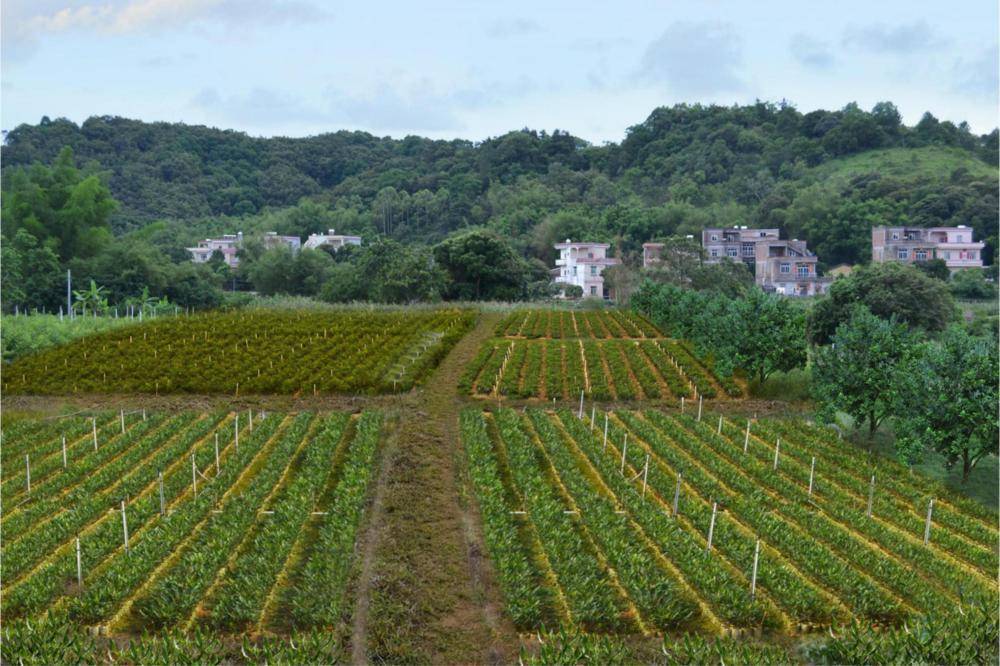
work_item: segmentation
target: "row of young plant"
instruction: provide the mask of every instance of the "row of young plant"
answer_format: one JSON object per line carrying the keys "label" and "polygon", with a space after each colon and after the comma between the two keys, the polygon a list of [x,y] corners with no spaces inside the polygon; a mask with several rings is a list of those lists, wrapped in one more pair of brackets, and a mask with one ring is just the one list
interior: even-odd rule
{"label": "row of young plant", "polygon": [[[142,476],[132,475],[126,479],[130,495],[126,505],[126,514],[130,532],[131,559],[137,545],[144,541],[148,525],[161,519],[157,475],[162,469],[164,474],[164,501],[173,503],[178,496],[191,491],[191,476],[187,453],[192,450],[198,470],[208,470],[214,463],[214,444],[207,441],[209,435],[216,432],[222,437],[232,436],[231,422],[216,429],[223,414],[203,419],[181,433],[162,458],[165,466],[158,468],[153,464],[141,468]],[[6,612],[13,617],[36,615],[48,607],[57,596],[66,593],[67,581],[76,581],[75,539],[67,535],[61,543],[54,542],[43,547],[45,560],[23,579],[9,586],[5,596]],[[121,557],[124,551],[124,539],[120,512],[112,509],[93,523],[91,527],[74,534],[80,539],[82,572],[89,582],[107,563]],[[112,597],[110,586],[99,591],[102,598]]]}
{"label": "row of young plant", "polygon": [[688,340],[677,340],[678,344],[691,355],[691,357],[703,365],[706,369],[716,380],[727,394],[732,397],[742,397],[743,391],[731,375],[727,375],[716,372],[714,360],[711,355],[698,353],[694,345]]}
{"label": "row of young plant", "polygon": [[315,541],[306,551],[304,563],[291,577],[283,606],[293,628],[331,628],[347,611],[347,587],[349,576],[356,563],[355,545],[365,506],[365,501],[377,472],[376,459],[383,417],[377,412],[365,412],[357,419],[355,432],[337,480],[328,497],[320,501],[326,512],[320,519]]}
{"label": "row of young plant", "polygon": [[[7,580],[15,579],[51,550],[52,544],[61,543],[115,506],[131,491],[146,484],[137,482],[137,467],[146,457],[155,455],[174,436],[188,427],[181,416],[165,421],[162,427],[157,427],[148,422],[149,436],[144,438],[142,432],[134,432],[135,439],[126,442],[120,453],[115,454],[108,464],[95,465],[80,472],[79,482],[55,494],[28,505],[7,519],[4,549],[4,572]],[[127,433],[122,439],[130,439]]]}
{"label": "row of young plant", "polygon": [[514,310],[502,319],[495,328],[495,334],[499,337],[547,338],[551,339],[590,338],[659,338],[663,335],[641,314],[616,309],[608,310],[533,310]]}
{"label": "row of young plant", "polygon": [[336,472],[335,461],[342,445],[347,445],[342,436],[348,420],[346,415],[337,414],[327,417],[298,460],[293,460],[289,468],[290,478],[260,510],[274,512],[259,516],[247,532],[240,537],[240,545],[226,565],[226,575],[215,591],[201,601],[208,614],[206,621],[212,628],[238,633],[257,628],[265,610],[266,601],[286,564],[290,552],[305,523],[310,517],[328,477]]}
{"label": "row of young plant", "polygon": [[[216,313],[159,321],[91,336],[17,360],[5,375],[4,389],[14,393],[123,392],[177,392],[226,393],[237,391],[283,393],[317,390],[341,392],[380,392],[405,389],[422,378],[432,364],[466,332],[475,319],[471,311],[446,310],[425,312],[310,312],[284,311]],[[408,370],[400,377],[391,376],[389,370],[402,361]]]}
{"label": "row of young plant", "polygon": [[[2,473],[3,482],[0,486],[0,502],[7,508],[18,504],[27,497],[27,468],[24,462],[27,455],[29,459],[32,485],[33,490],[63,469],[62,444],[65,437],[67,455],[66,462],[76,461],[93,449],[92,435],[95,422],[90,418],[74,418],[67,421],[55,420],[41,424],[45,427],[22,433],[6,431],[3,442],[5,464]],[[116,425],[120,433],[118,414],[103,413],[95,417],[99,441],[107,441]]]}
{"label": "row of young plant", "polygon": [[[623,467],[613,441],[606,448],[599,444],[583,424],[565,412],[552,419],[543,412],[535,411],[531,415],[545,448],[556,462],[559,474],[581,504],[582,516],[599,515],[603,505],[605,524],[595,526],[605,537],[602,542],[619,575],[642,613],[661,631],[675,629],[697,623],[718,631],[720,624],[737,627],[777,629],[781,623],[775,606],[763,597],[751,600],[748,571],[746,579],[731,566],[706,551],[704,536],[685,530],[675,516],[670,516],[652,494],[645,496],[629,479],[639,479],[644,472],[644,460],[627,459]],[[699,597],[708,603],[712,617],[700,616]],[[642,562],[644,553],[652,554],[653,562]]]}
{"label": "row of young plant", "polygon": [[[723,503],[713,527],[711,498],[693,494],[691,485],[684,485],[685,492],[678,500],[678,515],[671,515],[670,524],[683,534],[677,536],[664,531],[665,525],[659,530],[663,536],[660,541],[665,547],[670,537],[671,552],[677,554],[672,545],[678,538],[696,541],[696,555],[683,568],[690,571],[690,580],[722,606],[720,612],[724,617],[732,618],[748,612],[749,580],[752,574],[756,534],[734,521]],[[790,617],[800,623],[827,625],[847,620],[844,611],[831,597],[790,567],[781,556],[765,545],[758,562],[757,583],[762,591],[762,599],[769,598]],[[664,490],[650,490],[649,495],[660,512],[639,504],[652,526],[660,526],[666,511],[671,511],[669,490],[673,481],[661,465],[651,461],[646,477],[650,487]],[[698,582],[705,573],[699,569],[707,547],[707,536],[710,529],[713,533],[712,548],[731,564],[731,568],[721,567],[718,589],[712,590],[710,584]],[[589,429],[566,412],[560,412],[560,419],[575,440],[593,456],[597,455],[594,423]],[[598,462],[606,467],[613,467],[624,441],[625,432],[614,419],[609,421],[609,446],[601,451],[603,460]],[[646,449],[636,441],[633,433],[630,446],[626,446],[626,461],[631,469],[644,470]],[[772,627],[776,626],[775,609],[765,602],[750,617],[757,622],[748,626],[760,626],[761,619],[767,619]],[[624,486],[618,497],[635,497],[636,483],[628,484],[612,475],[611,479]],[[601,435],[599,422],[595,431]],[[736,569],[740,575],[734,575],[732,568]]]}
{"label": "row of young plant", "polygon": [[[825,542],[817,540],[815,531],[807,531],[785,516],[785,508],[777,500],[741,478],[738,471],[715,463],[714,456],[701,448],[681,431],[674,429],[670,438],[646,419],[624,412],[616,413],[632,433],[632,437],[638,436],[650,446],[651,453],[657,458],[650,464],[662,464],[668,476],[657,483],[657,491],[663,494],[674,491],[669,477],[681,474],[688,491],[720,503],[724,510],[750,529],[768,546],[788,559],[802,572],[831,592],[858,615],[874,620],[899,619],[901,611],[899,602],[883,590],[877,583],[833,551]],[[648,411],[645,415],[651,421],[657,413]],[[679,510],[685,515],[690,507],[685,504]],[[622,439],[626,432],[624,428],[616,434]],[[686,452],[693,446],[695,453]]]}
{"label": "row of young plant", "polygon": [[[477,395],[501,395],[516,398],[574,399],[582,389],[587,397],[597,400],[667,399],[692,398],[691,382],[706,397],[714,397],[717,392],[705,369],[672,341],[640,340],[584,340],[494,340],[487,342],[465,372],[458,386],[462,392]],[[675,363],[670,350],[677,350],[684,356]]]}
{"label": "row of young plant", "polygon": [[[773,448],[769,452],[759,442],[754,442],[750,453],[744,456],[735,441],[728,441],[716,434],[709,425],[696,423],[691,417],[681,416],[674,419],[652,412],[648,416],[656,426],[669,429],[672,437],[710,468],[725,476],[727,483],[741,493],[758,488],[784,501],[780,511],[799,526],[820,539],[856,568],[866,573],[907,605],[919,611],[931,612],[942,604],[952,602],[956,593],[949,580],[940,577],[946,572],[945,563],[934,564],[932,551],[918,543],[909,543],[897,532],[886,529],[865,516],[864,508],[849,498],[826,498],[823,493],[809,497],[806,480],[797,483],[789,478],[788,465],[773,468]],[[921,575],[929,570],[937,576]]]}
{"label": "row of young plant", "polygon": [[[935,527],[942,526],[995,554],[1000,534],[996,528],[997,514],[990,515],[983,505],[959,496],[936,483],[907,469],[893,460],[882,457],[875,459],[851,447],[838,445],[836,438],[824,441],[825,432],[821,429],[794,422],[784,423],[767,423],[768,427],[778,436],[792,438],[803,445],[792,452],[817,451],[832,464],[838,478],[854,491],[866,492],[871,473],[877,474],[879,490],[887,489],[890,495],[879,493],[875,496],[876,507],[885,501],[891,502],[898,511],[910,511],[919,518],[926,512],[929,500],[934,499],[933,515]],[[990,564],[989,572],[997,569],[995,558]],[[910,521],[911,532],[915,524]]]}
{"label": "row of young plant", "polygon": [[[120,548],[113,556],[94,566],[86,555],[84,559],[89,574],[85,575],[83,592],[63,603],[73,622],[92,625],[123,619],[131,609],[133,601],[157,580],[158,575],[189,551],[184,547],[200,527],[208,523],[223,498],[239,501],[226,493],[235,492],[238,482],[249,483],[275,447],[287,420],[275,415],[269,415],[262,421],[256,422],[249,436],[242,432],[238,449],[232,443],[227,461],[209,481],[199,485],[197,494],[192,493],[190,467],[182,465],[163,478],[168,501],[167,517],[158,517],[159,503],[155,495],[146,496],[134,507],[148,515],[151,509],[155,513],[136,533],[127,557]],[[201,450],[207,455],[196,458],[196,464],[203,465],[210,455],[214,466],[214,451],[205,445]]]}
{"label": "row of young plant", "polygon": [[[991,570],[984,567],[983,561],[989,561],[990,555],[987,551],[953,535],[944,529],[935,530],[931,549],[922,543],[925,524],[907,507],[900,507],[884,497],[876,503],[877,493],[873,494],[872,515],[876,518],[861,520],[861,506],[867,507],[868,484],[855,484],[855,493],[846,492],[843,485],[851,478],[840,472],[838,465],[822,465],[823,491],[815,494],[814,501],[829,514],[848,524],[860,523],[858,530],[870,535],[887,550],[896,554],[905,561],[918,564],[929,573],[945,582],[949,590],[962,590],[975,587],[974,580],[964,569],[947,558],[942,558],[934,552],[938,548],[980,567],[983,575],[992,576]],[[811,462],[802,446],[793,440],[785,439],[786,464],[781,471],[783,476],[803,487],[807,486]],[[778,435],[769,429],[770,423],[766,423],[758,430],[770,439],[777,440]],[[768,454],[764,446],[754,445],[754,453],[765,459]],[[883,521],[896,529],[886,530],[880,525]],[[994,561],[993,573],[997,566]]]}
{"label": "row of young plant", "polygon": [[296,417],[284,432],[280,434],[276,445],[251,480],[239,489],[239,494],[228,498],[206,522],[175,552],[176,558],[171,566],[164,571],[135,599],[127,623],[155,628],[171,626],[186,621],[216,577],[219,571],[244,538],[255,533],[262,522],[270,520],[271,516],[261,514],[264,500],[270,496],[286,469],[293,465],[303,453],[313,415],[306,413]]}

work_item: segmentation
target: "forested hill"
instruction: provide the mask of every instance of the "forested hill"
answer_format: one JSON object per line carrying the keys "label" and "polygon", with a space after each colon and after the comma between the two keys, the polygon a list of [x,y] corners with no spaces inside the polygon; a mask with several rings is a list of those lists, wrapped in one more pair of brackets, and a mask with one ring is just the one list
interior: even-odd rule
{"label": "forested hill", "polygon": [[158,219],[184,236],[225,229],[271,229],[304,235],[330,226],[363,234],[386,233],[405,241],[433,242],[460,228],[482,224],[506,235],[526,254],[547,258],[548,244],[557,238],[587,236],[616,242],[623,253],[634,252],[644,240],[675,233],[692,233],[706,225],[759,224],[782,227],[790,237],[807,238],[826,264],[865,260],[871,224],[969,224],[981,238],[996,235],[998,132],[977,137],[965,126],[939,121],[927,113],[915,127],[904,126],[894,105],[882,102],[868,112],[851,105],[837,111],[799,112],[791,106],[761,103],[740,107],[679,106],[658,108],[619,144],[593,146],[564,132],[516,131],[480,142],[379,138],[363,132],[342,131],[306,138],[254,138],[242,133],[181,124],[151,123],[113,117],[92,117],[79,126],[62,118],[18,127],[8,133],[2,151],[5,191],[19,187],[12,172],[34,163],[52,164],[67,145],[81,168],[105,173],[113,196],[121,203],[111,219],[116,233],[137,230]]}

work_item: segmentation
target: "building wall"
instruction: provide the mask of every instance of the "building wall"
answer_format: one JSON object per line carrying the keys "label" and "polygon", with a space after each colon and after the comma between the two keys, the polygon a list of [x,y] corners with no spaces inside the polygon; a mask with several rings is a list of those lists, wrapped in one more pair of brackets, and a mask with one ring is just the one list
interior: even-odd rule
{"label": "building wall", "polygon": [[568,244],[564,243],[555,245],[560,251],[560,255],[556,262],[556,267],[554,271],[554,282],[579,286],[583,291],[584,297],[604,297],[605,293],[603,271],[606,266],[617,264],[617,259],[607,257],[607,245],[580,243]]}

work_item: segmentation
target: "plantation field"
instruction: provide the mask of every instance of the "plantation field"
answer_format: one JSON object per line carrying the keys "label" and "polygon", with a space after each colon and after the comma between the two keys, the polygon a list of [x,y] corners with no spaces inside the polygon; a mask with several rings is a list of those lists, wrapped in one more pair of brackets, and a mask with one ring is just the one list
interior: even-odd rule
{"label": "plantation field", "polygon": [[[58,654],[70,644],[34,644],[38,622],[63,622],[68,627],[92,627],[101,635],[139,634],[146,631],[177,630],[189,636],[288,635],[293,632],[325,632],[320,649],[337,637],[352,606],[346,587],[355,559],[355,540],[374,475],[382,421],[379,411],[356,414],[202,413],[97,414],[93,419],[75,416],[56,420],[19,422],[4,431],[3,500],[3,605],[5,625],[4,660],[14,663],[20,654]],[[144,646],[149,660],[163,648],[153,641]]]}
{"label": "plantation field", "polygon": [[[645,399],[670,400],[743,396],[742,388],[730,377],[719,377],[703,362],[697,358],[688,344],[663,337],[649,323],[635,315],[614,311],[575,313],[563,311],[532,311],[523,317],[509,317],[499,324],[496,332],[515,331],[514,337],[492,339],[484,344],[476,358],[469,365],[460,383],[461,392],[478,396],[504,396],[516,398],[575,399],[583,391],[586,397],[601,401]],[[547,332],[553,337],[534,338]]]}
{"label": "plantation field", "polygon": [[475,312],[451,309],[434,311],[341,311],[263,310],[205,314],[160,320],[101,333],[23,357],[5,369],[3,390],[11,394],[138,393],[308,394],[349,393],[384,393],[407,390],[420,381],[475,321]]}
{"label": "plantation field", "polygon": [[[622,635],[759,635],[774,639],[850,625],[903,627],[965,607],[985,609],[996,625],[998,519],[991,511],[887,460],[872,461],[860,451],[840,445],[835,434],[795,421],[770,419],[748,422],[657,411],[615,411],[601,415],[593,422],[568,410],[484,411],[468,409],[461,413],[462,437],[483,522],[485,542],[496,569],[510,619],[521,632],[545,628]],[[960,655],[962,630],[944,637]],[[934,500],[928,543],[924,542],[928,503]],[[868,503],[872,473],[876,476],[869,516]]]}

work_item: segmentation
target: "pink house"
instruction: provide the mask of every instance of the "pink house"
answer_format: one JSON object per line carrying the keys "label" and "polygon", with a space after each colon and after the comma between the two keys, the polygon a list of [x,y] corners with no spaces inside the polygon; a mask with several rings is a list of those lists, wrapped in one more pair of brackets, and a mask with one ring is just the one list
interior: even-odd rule
{"label": "pink house", "polygon": [[955,227],[935,227],[927,228],[878,226],[872,228],[872,263],[881,263],[891,261],[907,263],[918,263],[935,259],[942,259],[952,272],[967,268],[979,268],[983,266],[981,252],[985,245],[983,242],[974,242],[972,229],[963,225]]}
{"label": "pink house", "polygon": [[242,232],[235,234],[226,234],[220,238],[208,239],[199,242],[197,247],[186,248],[191,255],[193,263],[206,263],[210,260],[213,253],[217,251],[221,253],[226,264],[231,268],[237,267],[239,263],[237,252],[242,243]]}

